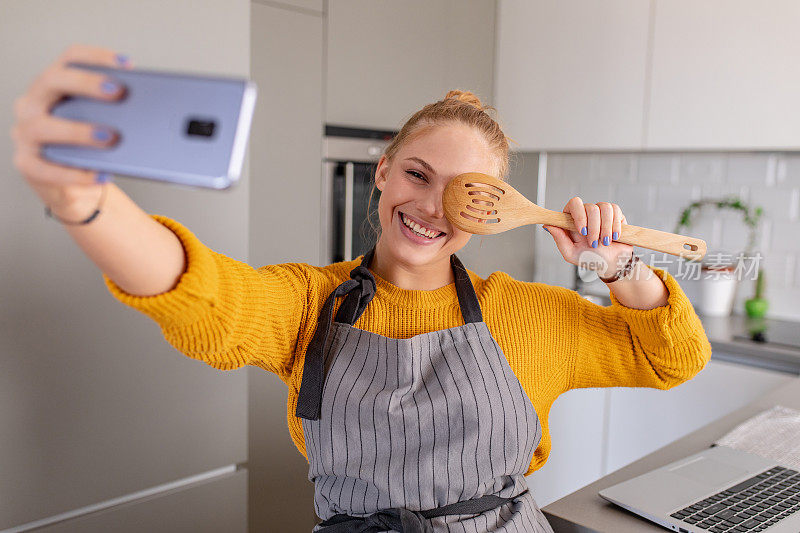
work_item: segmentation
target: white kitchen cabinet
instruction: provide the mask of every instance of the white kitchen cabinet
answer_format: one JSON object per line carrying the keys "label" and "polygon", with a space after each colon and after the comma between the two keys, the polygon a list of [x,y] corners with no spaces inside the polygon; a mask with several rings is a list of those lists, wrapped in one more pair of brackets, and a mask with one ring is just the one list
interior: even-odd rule
{"label": "white kitchen cabinet", "polygon": [[646,388],[611,388],[608,416],[608,453],[603,475],[616,470],[723,416],[740,408],[787,381],[793,379],[792,375],[738,364],[712,360],[695,378],[669,390]]}
{"label": "white kitchen cabinet", "polygon": [[800,114],[800,71],[793,67],[800,44],[800,2],[789,0],[756,3],[750,0],[617,0],[609,1],[563,0],[537,0],[529,2],[499,0],[494,95],[508,135],[520,144],[513,149],[523,151],[650,149],[655,150],[797,150],[800,145],[800,122],[789,118]]}
{"label": "white kitchen cabinet", "polygon": [[646,455],[738,409],[795,377],[791,375],[713,359],[695,378],[669,390],[624,387],[575,389],[561,395],[552,406],[548,417],[552,442],[551,454],[543,467],[526,478],[538,504],[545,506]]}
{"label": "white kitchen cabinet", "polygon": [[328,3],[326,123],[373,128],[395,130],[417,110],[444,97],[449,89],[471,90],[487,103],[492,103],[492,73],[495,27],[495,2],[483,0],[408,0],[401,3],[369,0],[336,0]]}
{"label": "white kitchen cabinet", "polygon": [[652,61],[652,79],[645,147],[655,149],[796,149],[800,144],[800,121],[794,119],[800,112],[800,72],[795,66],[800,43],[800,3],[795,0],[774,0],[766,3],[747,0],[656,0]]}
{"label": "white kitchen cabinet", "polygon": [[520,151],[618,149],[641,150],[650,3],[637,0],[539,0],[529,2],[500,0],[498,6],[495,89],[496,106],[507,135],[520,144],[511,148]]}
{"label": "white kitchen cabinet", "polygon": [[596,388],[583,388],[568,391],[557,398],[550,410],[548,419],[552,446],[551,452],[544,466],[526,477],[530,489],[538,505],[542,507],[592,482],[602,476],[602,460],[604,452],[603,432],[606,397],[608,390]]}

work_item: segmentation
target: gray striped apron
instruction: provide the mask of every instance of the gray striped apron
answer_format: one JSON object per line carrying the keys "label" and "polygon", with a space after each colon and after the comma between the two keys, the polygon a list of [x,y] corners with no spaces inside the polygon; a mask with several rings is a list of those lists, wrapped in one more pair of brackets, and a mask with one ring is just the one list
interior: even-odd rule
{"label": "gray striped apron", "polygon": [[[309,480],[315,484],[314,509],[323,522],[315,526],[314,533],[383,532],[419,533],[453,531],[464,532],[553,532],[529,490],[524,476],[542,435],[537,413],[484,321],[472,282],[457,256],[450,255],[464,325],[401,339],[390,338],[352,327],[376,292],[375,280],[368,267],[375,250],[371,249],[346,280],[331,293],[323,306],[316,331],[306,352],[296,414],[301,420],[309,465]],[[346,296],[332,323],[333,303],[338,296]]]}

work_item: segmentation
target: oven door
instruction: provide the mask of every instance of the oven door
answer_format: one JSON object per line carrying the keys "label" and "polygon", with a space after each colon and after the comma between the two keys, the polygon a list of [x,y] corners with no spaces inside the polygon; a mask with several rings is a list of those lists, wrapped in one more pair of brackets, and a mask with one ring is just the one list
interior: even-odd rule
{"label": "oven door", "polygon": [[377,211],[380,192],[376,187],[372,192],[376,163],[345,161],[333,161],[326,164],[329,177],[331,217],[329,223],[329,262],[349,261],[367,252],[376,243],[377,231],[370,225],[368,210],[372,211],[372,224],[379,229],[379,221]]}

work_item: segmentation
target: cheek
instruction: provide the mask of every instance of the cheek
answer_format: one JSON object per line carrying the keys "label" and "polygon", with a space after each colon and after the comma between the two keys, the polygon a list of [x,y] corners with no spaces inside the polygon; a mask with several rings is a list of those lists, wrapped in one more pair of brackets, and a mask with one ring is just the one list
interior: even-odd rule
{"label": "cheek", "polygon": [[452,231],[451,241],[461,244],[466,244],[469,240],[471,238],[472,234],[464,231],[454,227],[453,226]]}

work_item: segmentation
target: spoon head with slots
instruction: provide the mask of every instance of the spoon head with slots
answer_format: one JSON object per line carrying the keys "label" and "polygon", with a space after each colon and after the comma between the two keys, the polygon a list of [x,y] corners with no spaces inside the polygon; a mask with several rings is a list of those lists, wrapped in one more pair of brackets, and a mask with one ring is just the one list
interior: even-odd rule
{"label": "spoon head with slots", "polygon": [[443,207],[447,218],[456,227],[469,233],[486,235],[499,233],[531,222],[531,217],[536,215],[536,210],[541,208],[531,202],[505,182],[490,175],[479,173],[465,173],[454,177],[445,188],[443,198]]}

